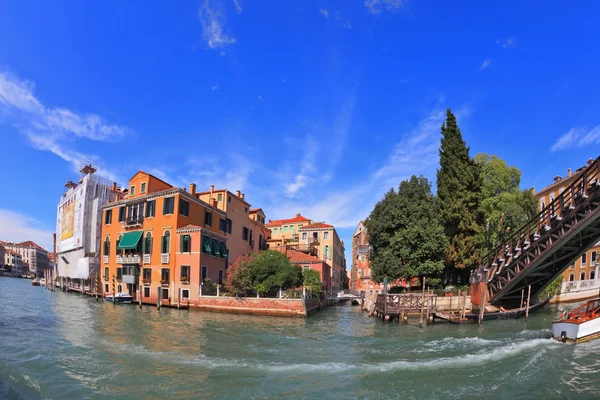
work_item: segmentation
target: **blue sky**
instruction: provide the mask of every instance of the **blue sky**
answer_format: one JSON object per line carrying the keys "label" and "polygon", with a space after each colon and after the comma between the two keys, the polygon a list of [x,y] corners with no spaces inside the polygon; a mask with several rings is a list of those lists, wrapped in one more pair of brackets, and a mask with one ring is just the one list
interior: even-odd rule
{"label": "blue sky", "polygon": [[446,107],[454,110],[472,155],[482,151],[498,155],[523,170],[523,186],[540,188],[599,153],[600,135],[599,4],[588,0],[568,7],[564,2],[466,1],[459,4],[424,0],[310,1],[201,0],[185,2],[131,1],[61,1],[59,8],[54,2],[0,2],[0,169],[5,177],[0,204],[0,239],[17,240],[33,239],[50,248],[57,204],[65,181],[75,175],[82,157],[98,161],[103,174],[123,184],[140,168],[181,187],[193,182],[206,189],[210,184],[244,192],[252,205],[262,207],[272,220],[297,214],[335,224],[350,253],[352,231],[386,190],[413,174],[423,174],[435,181],[441,125]]}

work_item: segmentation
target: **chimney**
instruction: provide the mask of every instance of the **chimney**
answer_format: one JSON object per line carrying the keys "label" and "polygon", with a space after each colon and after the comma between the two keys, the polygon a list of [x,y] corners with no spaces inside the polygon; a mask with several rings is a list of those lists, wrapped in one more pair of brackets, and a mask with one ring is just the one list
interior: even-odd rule
{"label": "chimney", "polygon": [[531,189],[531,194],[534,195],[535,195],[535,189],[533,186]]}
{"label": "chimney", "polygon": [[240,194],[241,194],[240,190],[238,190],[236,191],[236,195],[239,199],[240,198]]}
{"label": "chimney", "polygon": [[113,192],[116,192],[117,190],[117,183],[115,182],[113,182],[112,189]]}
{"label": "chimney", "polygon": [[554,182],[558,182],[563,179],[559,176],[557,176],[554,178]]}
{"label": "chimney", "polygon": [[197,187],[195,183],[190,183],[189,185],[189,189],[190,195],[191,193],[194,197],[196,193],[196,187]]}
{"label": "chimney", "polygon": [[187,189],[186,188],[182,188],[184,192],[187,192]]}
{"label": "chimney", "polygon": [[572,171],[571,168],[568,168],[568,176],[570,177],[572,175]]}
{"label": "chimney", "polygon": [[210,185],[210,194],[209,199],[213,197],[212,196],[214,189],[214,185]]}
{"label": "chimney", "polygon": [[211,198],[210,201],[210,205],[216,208],[217,206],[217,200],[215,198]]}
{"label": "chimney", "polygon": [[297,212],[296,217],[300,217],[301,215],[302,214],[298,213]]}
{"label": "chimney", "polygon": [[56,233],[54,233],[53,236],[53,252],[56,257]]}
{"label": "chimney", "polygon": [[244,193],[241,193],[241,198],[240,196],[241,200],[244,200],[245,196]]}
{"label": "chimney", "polygon": [[590,158],[587,162],[588,165],[591,165],[594,161],[594,159]]}

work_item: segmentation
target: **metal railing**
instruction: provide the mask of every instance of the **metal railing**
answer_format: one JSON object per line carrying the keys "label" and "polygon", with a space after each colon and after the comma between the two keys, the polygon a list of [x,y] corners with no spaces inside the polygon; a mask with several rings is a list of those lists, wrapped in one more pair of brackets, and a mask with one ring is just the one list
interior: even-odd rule
{"label": "metal railing", "polygon": [[162,253],[161,256],[161,263],[164,264],[168,264],[170,259],[170,254],[168,253]]}
{"label": "metal railing", "polygon": [[143,263],[146,264],[150,264],[151,256],[150,254],[144,254],[143,257]]}
{"label": "metal railing", "polygon": [[126,218],[125,222],[127,226],[141,225],[143,223],[144,217],[143,215],[131,215]]}

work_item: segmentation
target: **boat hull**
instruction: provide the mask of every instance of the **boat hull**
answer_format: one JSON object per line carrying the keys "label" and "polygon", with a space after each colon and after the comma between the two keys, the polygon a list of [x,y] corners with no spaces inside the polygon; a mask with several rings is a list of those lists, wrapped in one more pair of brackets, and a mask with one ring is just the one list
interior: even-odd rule
{"label": "boat hull", "polygon": [[125,304],[131,304],[133,301],[133,297],[127,294],[123,294],[119,293],[115,296],[111,295],[107,295],[105,298],[106,301]]}
{"label": "boat hull", "polygon": [[577,343],[598,338],[600,338],[600,317],[580,323],[575,322],[563,321],[554,322],[552,326],[553,333],[553,337],[557,340],[568,343]]}

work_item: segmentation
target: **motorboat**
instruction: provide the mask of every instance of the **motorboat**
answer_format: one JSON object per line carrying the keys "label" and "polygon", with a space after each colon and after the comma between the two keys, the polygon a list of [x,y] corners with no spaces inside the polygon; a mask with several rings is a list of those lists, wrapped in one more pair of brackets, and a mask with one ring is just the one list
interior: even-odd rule
{"label": "motorboat", "polygon": [[131,304],[133,301],[133,297],[127,293],[121,292],[120,292],[115,295],[111,294],[109,294],[105,296],[105,300],[111,302],[127,304]]}
{"label": "motorboat", "polygon": [[40,286],[41,284],[40,285],[40,280],[36,278],[34,280],[33,278],[32,285],[33,286]]}
{"label": "motorboat", "polygon": [[563,312],[560,320],[552,324],[553,337],[558,340],[564,343],[577,343],[600,337],[600,298],[596,299],[590,300],[574,310],[569,312],[567,311]]}

